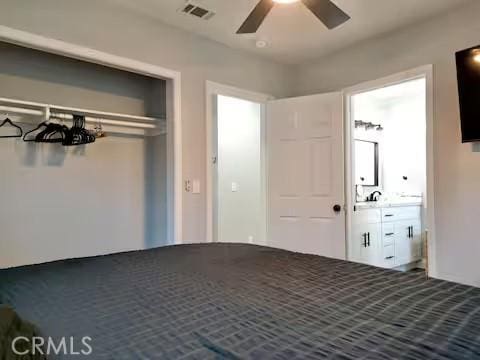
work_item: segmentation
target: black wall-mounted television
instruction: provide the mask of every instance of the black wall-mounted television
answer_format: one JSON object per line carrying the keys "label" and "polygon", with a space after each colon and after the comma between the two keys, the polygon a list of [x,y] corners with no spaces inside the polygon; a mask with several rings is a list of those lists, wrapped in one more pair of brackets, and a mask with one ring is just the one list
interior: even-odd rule
{"label": "black wall-mounted television", "polygon": [[467,49],[456,53],[457,74],[459,94],[461,119],[462,142],[480,142],[480,44],[479,46]]}

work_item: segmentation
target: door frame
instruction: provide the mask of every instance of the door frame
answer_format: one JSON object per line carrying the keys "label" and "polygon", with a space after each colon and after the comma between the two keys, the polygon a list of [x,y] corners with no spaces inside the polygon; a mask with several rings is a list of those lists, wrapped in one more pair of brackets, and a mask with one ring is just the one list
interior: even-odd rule
{"label": "door frame", "polygon": [[166,80],[167,100],[167,195],[167,239],[170,244],[180,244],[184,241],[182,235],[183,197],[182,174],[182,143],[181,110],[181,73],[176,71],[124,57],[119,56],[71,43],[54,39],[8,27],[0,25],[0,41],[83,61],[159,79]]}
{"label": "door frame", "polygon": [[425,78],[426,82],[426,152],[427,156],[426,183],[427,188],[426,201],[426,227],[428,243],[427,254],[427,274],[432,277],[437,277],[436,257],[435,226],[435,220],[434,161],[434,68],[432,64],[423,66],[378,79],[366,82],[344,89],[345,135],[345,169],[346,219],[346,232],[347,260],[349,252],[349,245],[351,241],[353,221],[352,223],[354,201],[355,197],[354,191],[352,164],[353,166],[353,149],[352,144],[354,124],[351,107],[352,107],[351,99],[354,95],[416,79]]}
{"label": "door frame", "polygon": [[216,147],[213,145],[216,140],[215,127],[216,122],[214,118],[216,115],[216,96],[220,95],[232,97],[263,104],[261,125],[262,139],[262,158],[264,178],[262,179],[264,191],[262,193],[265,222],[265,237],[266,235],[266,179],[266,160],[265,149],[266,141],[265,134],[266,114],[265,110],[267,102],[275,98],[271,95],[247,90],[206,80],[206,243],[214,242],[215,211],[214,187],[216,178],[213,170],[212,161],[215,156]]}

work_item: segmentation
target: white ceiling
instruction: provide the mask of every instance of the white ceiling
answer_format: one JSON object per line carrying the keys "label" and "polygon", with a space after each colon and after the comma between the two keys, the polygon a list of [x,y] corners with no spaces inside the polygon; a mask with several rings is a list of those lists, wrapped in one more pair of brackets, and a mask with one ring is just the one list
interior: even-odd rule
{"label": "white ceiling", "polygon": [[[187,0],[111,0],[116,4],[152,17],[161,21],[225,44],[231,47],[251,51],[283,63],[296,64],[310,61],[361,41],[430,18],[459,6],[466,2],[479,0],[332,0],[353,18],[339,28],[330,31],[301,3],[276,5],[255,35],[235,35],[236,31],[259,0],[194,0],[199,4],[216,12],[215,16],[207,21],[177,12]],[[256,40],[266,40],[269,46],[261,49],[255,47]]]}

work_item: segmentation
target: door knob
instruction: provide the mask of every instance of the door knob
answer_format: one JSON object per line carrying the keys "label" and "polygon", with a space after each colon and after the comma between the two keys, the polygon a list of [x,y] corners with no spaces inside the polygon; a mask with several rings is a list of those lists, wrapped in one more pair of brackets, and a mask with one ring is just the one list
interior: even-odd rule
{"label": "door knob", "polygon": [[339,212],[340,212],[342,208],[341,205],[336,204],[335,206],[334,204],[333,210],[338,213]]}

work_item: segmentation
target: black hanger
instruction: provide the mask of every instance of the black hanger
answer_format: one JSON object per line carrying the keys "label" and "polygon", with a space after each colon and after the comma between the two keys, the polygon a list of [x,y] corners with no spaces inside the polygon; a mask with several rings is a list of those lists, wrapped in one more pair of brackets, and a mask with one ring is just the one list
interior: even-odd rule
{"label": "black hanger", "polygon": [[22,128],[15,124],[7,117],[0,125],[0,127],[2,127],[6,124],[8,124],[15,128],[19,130],[20,133],[16,135],[10,135],[0,136],[0,138],[20,138],[23,136],[23,132]]}
{"label": "black hanger", "polygon": [[73,125],[66,133],[66,135],[62,144],[65,146],[70,146],[87,144],[95,142],[96,138],[94,134],[86,129],[85,128],[85,116],[73,114]]}
{"label": "black hanger", "polygon": [[46,128],[48,126],[48,122],[46,121],[41,123],[38,126],[32,130],[29,131],[25,133],[24,137],[23,135],[23,140],[26,142],[32,142],[36,141],[36,136],[30,139],[27,139],[27,136],[39,130],[44,127]]}
{"label": "black hanger", "polygon": [[66,132],[69,130],[66,126],[54,123],[47,123],[45,129],[36,135],[35,142],[48,143],[62,143],[66,136]]}

